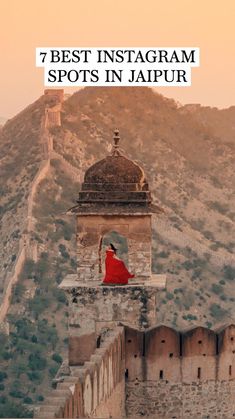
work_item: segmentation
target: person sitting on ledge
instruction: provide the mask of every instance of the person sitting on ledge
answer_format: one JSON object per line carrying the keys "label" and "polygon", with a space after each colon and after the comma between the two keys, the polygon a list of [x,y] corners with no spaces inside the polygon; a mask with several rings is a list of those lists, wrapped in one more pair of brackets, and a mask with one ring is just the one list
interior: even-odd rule
{"label": "person sitting on ledge", "polygon": [[105,277],[102,284],[115,285],[124,285],[128,284],[128,279],[130,278],[134,278],[135,275],[130,273],[127,269],[123,261],[119,259],[116,255],[117,250],[114,245],[111,243],[110,244],[106,251],[106,257],[105,262],[106,272]]}

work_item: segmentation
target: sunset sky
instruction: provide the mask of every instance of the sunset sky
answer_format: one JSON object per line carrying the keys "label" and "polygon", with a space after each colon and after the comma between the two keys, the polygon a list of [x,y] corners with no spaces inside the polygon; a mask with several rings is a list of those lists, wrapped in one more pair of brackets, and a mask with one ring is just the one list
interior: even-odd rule
{"label": "sunset sky", "polygon": [[35,68],[35,48],[48,46],[73,47],[142,47],[201,47],[201,64],[199,68],[192,69],[192,87],[158,88],[157,91],[182,103],[200,103],[221,108],[235,105],[235,0],[169,0],[165,2],[156,0],[120,0],[116,1],[106,0],[70,0],[66,1],[56,0],[0,0],[0,36],[1,72],[0,85],[1,93],[0,116],[11,117],[40,96],[43,91],[43,68]]}

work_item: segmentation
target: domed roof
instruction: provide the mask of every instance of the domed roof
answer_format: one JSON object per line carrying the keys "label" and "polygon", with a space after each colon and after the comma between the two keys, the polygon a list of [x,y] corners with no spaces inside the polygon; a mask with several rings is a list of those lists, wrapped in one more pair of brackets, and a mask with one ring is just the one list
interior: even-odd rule
{"label": "domed roof", "polygon": [[143,169],[139,165],[125,157],[120,154],[116,155],[111,155],[97,162],[88,169],[85,174],[84,179],[84,183],[110,183],[114,184],[127,183],[137,183],[141,184],[145,181],[145,177]]}
{"label": "domed roof", "polygon": [[135,162],[129,159],[122,154],[119,148],[119,141],[120,139],[118,129],[114,133],[114,144],[110,155],[92,165],[86,172],[84,178],[78,200],[78,205],[74,208],[74,212],[81,213],[93,212],[126,213],[150,212],[151,196],[143,169]]}

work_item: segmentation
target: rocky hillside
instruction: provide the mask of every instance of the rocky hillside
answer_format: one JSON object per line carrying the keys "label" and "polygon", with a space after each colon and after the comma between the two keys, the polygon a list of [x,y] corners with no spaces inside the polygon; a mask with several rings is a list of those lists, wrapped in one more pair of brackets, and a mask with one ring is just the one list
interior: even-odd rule
{"label": "rocky hillside", "polygon": [[[121,146],[129,157],[139,162],[144,168],[151,188],[154,201],[164,208],[165,214],[154,218],[153,245],[153,271],[168,274],[168,289],[158,295],[158,322],[182,328],[195,324],[202,324],[212,328],[223,323],[235,321],[234,302],[235,261],[234,257],[235,241],[235,175],[234,171],[235,155],[235,107],[223,110],[195,105],[180,106],[147,88],[88,88],[79,91],[63,102],[61,112],[61,126],[49,127],[47,133],[54,148],[49,152],[42,126],[45,121],[45,107],[53,107],[55,103],[52,98],[42,97],[14,118],[7,122],[0,131],[1,167],[1,231],[0,256],[1,260],[0,285],[2,300],[16,263],[20,244],[24,239],[35,251],[27,253],[17,284],[13,287],[12,303],[8,312],[9,335],[1,334],[0,356],[3,366],[0,376],[0,417],[7,417],[11,408],[11,416],[16,416],[17,411],[41,401],[66,352],[66,331],[67,307],[63,293],[58,291],[57,285],[65,274],[76,271],[74,220],[65,215],[65,211],[75,203],[83,173],[90,164],[106,155],[111,143],[114,128],[119,127],[121,138]],[[29,203],[33,185],[42,165],[49,162],[49,166],[37,183],[31,202],[33,226],[29,229]]]}

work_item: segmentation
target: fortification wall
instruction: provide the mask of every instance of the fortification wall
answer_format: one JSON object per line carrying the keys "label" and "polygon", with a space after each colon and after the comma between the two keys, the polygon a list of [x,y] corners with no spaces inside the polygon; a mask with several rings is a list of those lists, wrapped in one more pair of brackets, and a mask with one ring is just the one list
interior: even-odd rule
{"label": "fortification wall", "polygon": [[197,327],[185,332],[179,332],[171,328],[164,326],[160,326],[154,327],[146,331],[139,331],[126,327],[125,336],[126,369],[128,370],[128,381],[157,381],[166,380],[176,384],[180,382],[187,383],[197,382],[199,383],[210,380],[219,381],[235,379],[235,325],[229,325],[216,332],[212,330],[202,327]]}
{"label": "fortification wall", "polygon": [[[11,299],[12,291],[15,284],[17,283],[18,277],[22,269],[23,265],[25,261],[26,254],[24,245],[23,244],[21,240],[20,246],[20,250],[17,256],[17,257],[12,275],[9,280],[8,284],[5,290],[2,302],[1,301],[0,312],[0,323],[3,323],[5,319],[10,303]],[[6,327],[2,325],[2,330],[6,331],[7,329],[7,325]]]}
{"label": "fortification wall", "polygon": [[180,332],[165,326],[159,326],[143,332],[127,328],[125,333],[126,375],[126,408],[127,416],[141,416],[156,415],[153,417],[166,418],[218,418],[224,417],[232,418],[235,414],[235,325],[230,325],[216,332],[202,327],[197,327],[185,332]]}
{"label": "fortification wall", "polygon": [[63,382],[57,385],[57,388],[51,392],[40,409],[36,416],[41,418],[46,417],[68,418],[83,417],[91,417],[95,418],[106,417],[123,417],[125,414],[124,410],[125,406],[125,394],[124,371],[125,364],[124,341],[124,331],[122,327],[116,327],[105,340],[100,348],[96,349],[91,357],[89,362],[87,362],[81,367],[75,367],[71,368],[71,375],[64,378]]}
{"label": "fortification wall", "polygon": [[61,126],[61,104],[59,103],[53,107],[49,108],[46,109],[45,114],[46,115],[45,122],[45,127],[47,128],[57,126]]}
{"label": "fortification wall", "polygon": [[77,168],[68,162],[63,156],[56,152],[57,151],[52,150],[50,153],[50,158],[51,160],[55,159],[60,161],[63,165],[63,167],[65,170],[74,181],[77,182],[81,183],[82,181],[83,176],[81,171]]}

